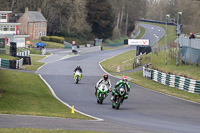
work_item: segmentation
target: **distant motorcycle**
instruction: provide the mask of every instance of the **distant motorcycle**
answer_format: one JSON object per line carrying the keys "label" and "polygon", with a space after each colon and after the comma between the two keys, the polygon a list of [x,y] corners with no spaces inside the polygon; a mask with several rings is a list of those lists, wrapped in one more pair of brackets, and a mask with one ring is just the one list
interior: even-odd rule
{"label": "distant motorcycle", "polygon": [[113,91],[114,95],[114,97],[112,101],[112,108],[120,109],[119,108],[121,104],[122,104],[124,99],[127,99],[128,96],[126,94],[125,84],[123,84],[119,87],[115,89],[117,90]]}
{"label": "distant motorcycle", "polygon": [[109,89],[108,88],[105,84],[101,84],[97,89],[96,98],[97,96],[97,103],[102,104],[104,99],[108,96]]}
{"label": "distant motorcycle", "polygon": [[77,83],[81,80],[82,76],[82,73],[78,70],[77,70],[74,75],[74,79],[76,84],[79,84]]}

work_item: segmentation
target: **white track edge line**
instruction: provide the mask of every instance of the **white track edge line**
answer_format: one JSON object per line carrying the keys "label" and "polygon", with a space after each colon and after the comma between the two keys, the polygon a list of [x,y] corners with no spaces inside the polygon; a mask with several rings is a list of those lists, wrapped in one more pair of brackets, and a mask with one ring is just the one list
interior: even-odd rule
{"label": "white track edge line", "polygon": [[[47,85],[51,92],[54,97],[66,106],[70,108],[71,110],[72,108],[72,106],[71,106],[67,103],[63,101],[59,98],[57,96],[52,88],[40,74],[39,75],[40,77],[46,85]],[[74,108],[75,112],[79,113],[88,117],[90,117],[99,121],[103,121],[104,120],[97,117],[92,116],[82,112],[75,109]]]}

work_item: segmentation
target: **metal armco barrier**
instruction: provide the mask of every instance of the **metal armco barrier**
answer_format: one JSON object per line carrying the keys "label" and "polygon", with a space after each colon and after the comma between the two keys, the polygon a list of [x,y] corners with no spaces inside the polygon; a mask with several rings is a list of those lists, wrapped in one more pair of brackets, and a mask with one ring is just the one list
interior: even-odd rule
{"label": "metal armco barrier", "polygon": [[[182,90],[192,93],[200,94],[200,81],[187,78],[179,76],[163,73],[159,71],[152,69],[146,68],[144,65],[143,70],[143,77],[149,78],[151,77],[151,79],[164,85],[165,85],[176,88]],[[148,75],[150,75],[150,74],[151,72],[151,76]]]}

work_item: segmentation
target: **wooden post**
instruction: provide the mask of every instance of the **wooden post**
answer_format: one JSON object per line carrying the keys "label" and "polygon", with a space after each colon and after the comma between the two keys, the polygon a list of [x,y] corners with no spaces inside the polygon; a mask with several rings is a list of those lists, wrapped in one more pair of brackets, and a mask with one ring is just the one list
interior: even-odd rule
{"label": "wooden post", "polygon": [[185,52],[185,66],[186,64],[186,50]]}
{"label": "wooden post", "polygon": [[180,61],[182,65],[182,52],[181,54]]}
{"label": "wooden post", "polygon": [[190,52],[190,66],[191,64],[191,50]]}
{"label": "wooden post", "polygon": [[197,66],[197,55],[195,53],[195,66]]}

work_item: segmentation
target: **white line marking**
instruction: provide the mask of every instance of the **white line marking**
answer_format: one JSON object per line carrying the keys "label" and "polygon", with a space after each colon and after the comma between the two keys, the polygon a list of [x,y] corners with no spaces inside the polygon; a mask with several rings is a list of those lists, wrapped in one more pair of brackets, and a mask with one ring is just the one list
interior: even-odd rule
{"label": "white line marking", "polygon": [[[72,106],[71,106],[67,103],[63,101],[59,98],[57,96],[52,88],[47,82],[41,75],[40,73],[39,76],[48,87],[50,90],[52,94],[55,98],[66,106],[70,108],[71,110],[72,108]],[[88,117],[90,117],[97,120],[98,121],[104,121],[104,120],[97,117],[92,116],[90,115],[77,110],[78,109],[74,109],[75,111],[75,112],[79,113]],[[50,63],[49,61],[48,63],[46,63],[42,66],[37,69],[37,71],[43,67],[47,64]],[[63,59],[60,59],[56,61],[62,60]],[[68,58],[74,57],[72,56]],[[55,62],[54,60],[53,62]],[[92,121],[94,121],[93,119]]]}
{"label": "white line marking", "polygon": [[[67,103],[63,101],[59,98],[57,96],[52,88],[40,74],[39,75],[40,77],[48,87],[50,90],[53,96],[59,101],[71,109],[72,109],[72,106],[71,106]],[[103,121],[103,119],[98,118],[87,114],[82,112],[75,109],[74,108],[75,112],[79,113],[88,117],[90,117],[99,121]]]}

